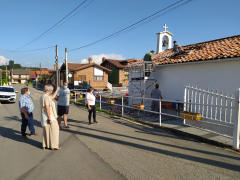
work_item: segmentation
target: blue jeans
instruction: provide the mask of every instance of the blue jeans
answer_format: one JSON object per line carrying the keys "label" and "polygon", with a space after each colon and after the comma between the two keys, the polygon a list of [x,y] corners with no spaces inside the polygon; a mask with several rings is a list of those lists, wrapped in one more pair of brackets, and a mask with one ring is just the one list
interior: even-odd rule
{"label": "blue jeans", "polygon": [[21,115],[22,119],[21,132],[22,136],[26,136],[26,131],[27,125],[31,134],[35,134],[34,122],[33,117],[33,113],[28,113],[29,119],[26,119],[24,114],[22,112]]}

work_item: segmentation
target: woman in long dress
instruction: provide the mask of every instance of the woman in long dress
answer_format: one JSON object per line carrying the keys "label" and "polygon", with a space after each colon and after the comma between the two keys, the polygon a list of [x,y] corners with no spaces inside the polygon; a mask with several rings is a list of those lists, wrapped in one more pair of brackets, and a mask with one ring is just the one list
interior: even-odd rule
{"label": "woman in long dress", "polygon": [[55,105],[54,101],[53,101],[56,96],[58,91],[59,91],[59,88],[57,88],[57,89],[53,95],[52,94],[53,90],[53,86],[51,85],[45,85],[44,89],[44,93],[41,97],[40,99],[41,111],[41,123],[43,128],[43,132],[42,147],[44,149],[46,148],[54,150],[58,150],[60,149],[59,144],[59,127],[57,119],[57,114]]}

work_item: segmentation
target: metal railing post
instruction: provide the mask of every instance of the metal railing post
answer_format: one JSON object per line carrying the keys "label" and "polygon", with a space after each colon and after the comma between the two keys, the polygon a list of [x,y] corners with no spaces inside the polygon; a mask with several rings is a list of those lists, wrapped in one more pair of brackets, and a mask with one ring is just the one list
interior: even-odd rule
{"label": "metal railing post", "polygon": [[100,111],[102,109],[101,104],[101,97],[102,97],[100,93]]}
{"label": "metal railing post", "polygon": [[162,110],[161,106],[162,102],[161,104],[161,99],[159,99],[159,123],[160,127],[162,123],[161,124],[162,120]]}
{"label": "metal railing post", "polygon": [[235,149],[239,149],[239,145],[240,131],[240,88],[239,88],[236,93],[235,99],[236,103],[234,117],[233,115],[234,119],[233,120],[234,124],[233,139],[233,146]]}
{"label": "metal railing post", "polygon": [[124,99],[122,94],[122,118],[124,115]]}
{"label": "metal railing post", "polygon": [[[188,111],[187,110],[187,89],[188,91],[187,87],[185,87],[184,96],[184,112]],[[183,124],[185,124],[185,119],[184,117]]]}
{"label": "metal railing post", "polygon": [[76,104],[76,91],[74,91],[75,102]]}

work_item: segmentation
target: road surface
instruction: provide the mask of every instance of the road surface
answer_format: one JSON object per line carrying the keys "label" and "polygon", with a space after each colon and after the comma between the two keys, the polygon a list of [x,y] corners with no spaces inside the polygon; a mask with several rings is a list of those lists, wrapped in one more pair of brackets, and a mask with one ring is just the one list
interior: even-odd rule
{"label": "road surface", "polygon": [[[136,124],[120,119],[103,114],[98,113],[97,119],[99,124],[87,125],[87,112],[74,105],[70,106],[69,124],[71,129],[64,129],[60,131],[60,144],[62,149],[58,151],[44,150],[41,149],[41,135],[42,131],[40,123],[39,98],[42,92],[35,89],[31,88],[31,93],[35,106],[34,117],[36,130],[39,136],[35,137],[30,136],[28,140],[21,139],[20,129],[21,121],[17,103],[13,104],[0,104],[0,180],[9,180],[13,179],[26,180],[39,180],[44,179],[53,180],[58,179],[77,180],[81,179],[98,180],[126,179],[135,180],[162,180],[187,179],[191,180],[204,179],[240,179],[240,154],[234,151],[224,149],[207,144],[201,143],[191,138],[183,138],[162,130]],[[16,85],[17,90],[20,91],[20,86]]]}

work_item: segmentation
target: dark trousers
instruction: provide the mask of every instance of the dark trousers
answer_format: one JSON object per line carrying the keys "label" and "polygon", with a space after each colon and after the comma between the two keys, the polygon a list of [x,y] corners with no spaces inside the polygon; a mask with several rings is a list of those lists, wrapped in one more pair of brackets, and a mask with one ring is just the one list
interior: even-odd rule
{"label": "dark trousers", "polygon": [[152,101],[151,110],[154,111],[159,112],[159,101],[153,101],[155,100]]}
{"label": "dark trousers", "polygon": [[[91,117],[93,113],[93,121],[96,122],[96,109],[95,105],[90,105],[91,109],[92,110],[88,110],[89,113],[88,118],[90,124],[91,122]],[[87,105],[87,107],[88,107],[88,106]]]}
{"label": "dark trousers", "polygon": [[34,134],[35,133],[34,124],[33,115],[32,113],[28,113],[29,119],[26,119],[24,114],[22,112],[21,115],[22,119],[21,132],[22,136],[26,136],[26,131],[27,125],[29,129],[31,134]]}

